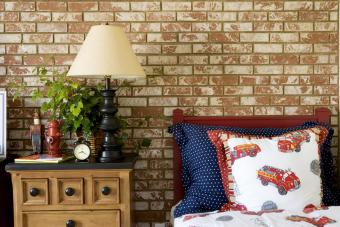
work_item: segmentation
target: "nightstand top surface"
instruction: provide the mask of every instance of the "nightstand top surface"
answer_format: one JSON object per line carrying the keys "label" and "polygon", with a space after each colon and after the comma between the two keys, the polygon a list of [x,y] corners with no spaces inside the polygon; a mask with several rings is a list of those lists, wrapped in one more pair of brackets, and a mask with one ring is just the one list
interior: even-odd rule
{"label": "nightstand top surface", "polygon": [[87,162],[79,162],[72,160],[56,164],[46,163],[22,164],[14,163],[10,163],[5,166],[6,171],[21,171],[44,170],[75,170],[98,169],[133,169],[134,164],[138,156],[134,154],[124,154],[124,158],[121,162],[109,163]]}

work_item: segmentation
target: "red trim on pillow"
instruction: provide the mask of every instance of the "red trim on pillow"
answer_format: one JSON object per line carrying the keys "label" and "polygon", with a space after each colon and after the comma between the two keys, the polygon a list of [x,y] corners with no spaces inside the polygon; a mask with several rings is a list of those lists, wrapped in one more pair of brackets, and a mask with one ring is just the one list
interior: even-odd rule
{"label": "red trim on pillow", "polygon": [[[316,138],[318,145],[318,149],[319,161],[321,158],[320,149],[320,145],[324,143],[327,136],[329,132],[326,128],[320,126],[316,126],[310,128],[289,132],[279,136],[272,137],[268,137],[235,133],[229,131],[219,130],[212,130],[208,132],[209,138],[216,148],[218,163],[221,173],[222,181],[225,192],[228,199],[228,203],[224,204],[220,209],[220,211],[243,211],[247,210],[247,207],[241,204],[235,202],[234,188],[230,186],[234,184],[232,173],[231,164],[232,163],[229,146],[224,147],[224,143],[228,141],[231,138],[236,138],[257,139],[270,139],[279,137],[283,137],[292,133],[293,132],[310,131],[320,138]],[[228,137],[225,139],[220,139],[222,133]],[[321,196],[321,201],[322,201],[323,194]],[[321,206],[323,206],[322,202],[321,202]],[[321,188],[322,191],[322,185]]]}

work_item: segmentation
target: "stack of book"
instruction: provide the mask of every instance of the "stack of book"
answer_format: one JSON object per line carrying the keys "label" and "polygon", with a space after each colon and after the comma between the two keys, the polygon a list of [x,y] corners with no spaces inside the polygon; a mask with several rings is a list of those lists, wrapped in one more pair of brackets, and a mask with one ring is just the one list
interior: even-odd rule
{"label": "stack of book", "polygon": [[24,157],[21,157],[14,160],[16,164],[17,163],[59,163],[64,162],[70,160],[74,158],[74,156],[68,156],[56,157],[52,157],[46,154],[36,154],[28,156]]}

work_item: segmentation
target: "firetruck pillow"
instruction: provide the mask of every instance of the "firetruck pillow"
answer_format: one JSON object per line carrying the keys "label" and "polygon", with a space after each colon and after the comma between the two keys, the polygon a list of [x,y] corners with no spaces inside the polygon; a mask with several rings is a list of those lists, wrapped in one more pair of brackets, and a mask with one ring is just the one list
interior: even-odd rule
{"label": "firetruck pillow", "polygon": [[326,138],[328,133],[327,129],[323,127],[314,127],[307,129],[294,131],[275,137],[263,137],[238,134],[226,131],[217,130],[209,131],[209,137],[216,147],[219,166],[221,171],[223,185],[229,202],[220,209],[224,210],[240,210],[257,211],[275,209],[301,210],[307,205],[312,204],[316,206],[322,206],[322,186],[320,164],[320,149]]}

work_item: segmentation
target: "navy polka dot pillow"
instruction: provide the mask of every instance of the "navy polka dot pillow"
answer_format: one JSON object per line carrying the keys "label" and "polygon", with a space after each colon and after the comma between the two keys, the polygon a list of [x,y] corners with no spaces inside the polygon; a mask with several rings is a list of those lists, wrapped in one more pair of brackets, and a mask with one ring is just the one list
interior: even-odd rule
{"label": "navy polka dot pillow", "polygon": [[[224,191],[217,159],[215,147],[209,140],[207,132],[210,130],[220,129],[238,133],[272,137],[292,131],[308,128],[320,124],[313,122],[307,122],[300,126],[292,128],[264,128],[250,129],[230,127],[207,126],[184,123],[177,124],[172,127],[172,132],[175,139],[180,148],[182,159],[183,184],[184,188],[185,196],[181,203],[175,208],[175,218],[190,213],[206,212],[210,211],[217,210],[227,201]],[[334,130],[328,126],[321,124],[329,130],[328,136],[321,150],[321,176],[323,184],[323,201],[325,205],[335,205],[339,204],[334,195],[333,182],[333,166],[332,155],[330,151],[331,141]]]}

